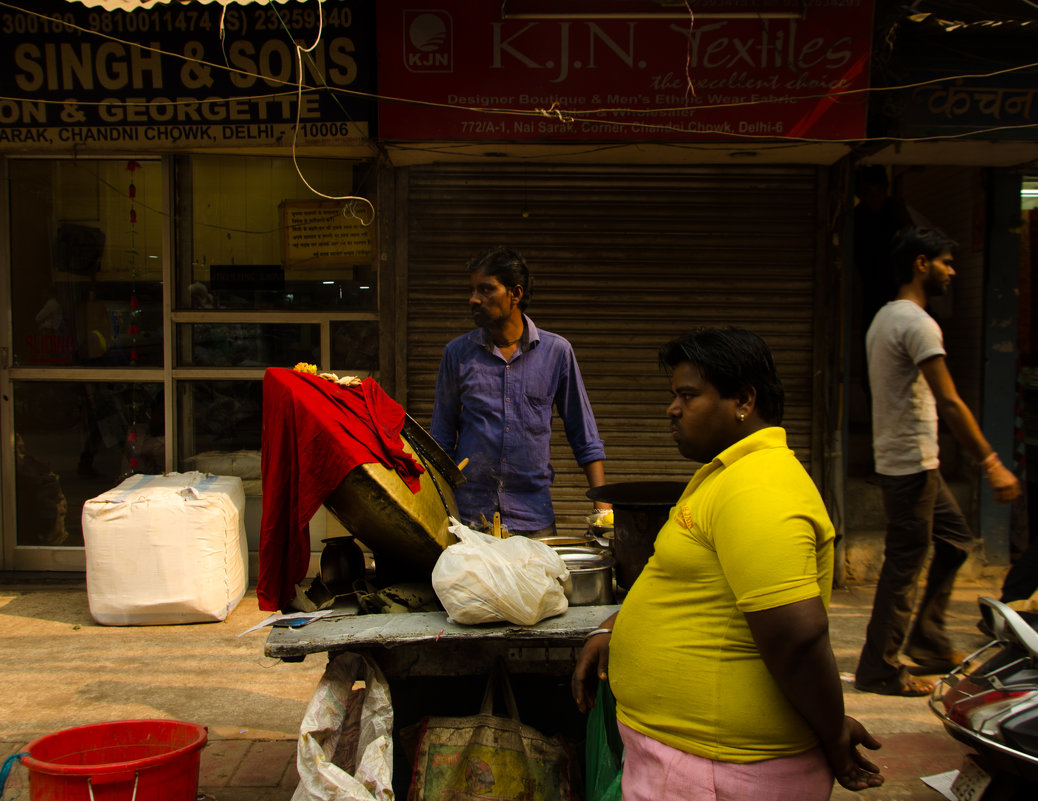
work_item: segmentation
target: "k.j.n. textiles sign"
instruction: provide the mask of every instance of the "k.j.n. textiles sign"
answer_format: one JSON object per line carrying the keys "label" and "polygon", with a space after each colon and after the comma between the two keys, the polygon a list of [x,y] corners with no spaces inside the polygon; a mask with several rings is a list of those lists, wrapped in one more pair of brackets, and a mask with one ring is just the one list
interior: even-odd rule
{"label": "k.j.n. textiles sign", "polygon": [[[380,136],[386,139],[519,139],[523,140],[736,139],[743,136],[834,140],[864,136],[872,24],[872,0],[765,0],[773,15],[748,13],[738,2],[689,3],[685,18],[631,18],[585,15],[565,18],[566,3],[550,14],[509,17],[498,3],[443,0],[418,5],[402,0],[380,0],[377,5]],[[707,4],[719,12],[697,18],[696,11]]]}
{"label": "k.j.n. textiles sign", "polygon": [[358,0],[327,0],[323,3],[233,5],[176,3],[132,11],[110,11],[54,0],[21,0],[0,3],[0,149],[93,147],[127,149],[163,145],[193,147],[287,144],[295,134],[299,145],[345,144],[367,136],[373,113],[374,65],[372,4]]}

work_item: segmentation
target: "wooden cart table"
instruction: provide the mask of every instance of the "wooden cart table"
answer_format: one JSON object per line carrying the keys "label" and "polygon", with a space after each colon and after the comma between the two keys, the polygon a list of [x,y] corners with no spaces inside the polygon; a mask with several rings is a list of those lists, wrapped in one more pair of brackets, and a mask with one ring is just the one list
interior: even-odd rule
{"label": "wooden cart table", "polygon": [[394,709],[394,790],[401,799],[408,795],[414,743],[407,744],[407,735],[425,716],[476,714],[492,663],[502,656],[510,675],[522,722],[550,736],[561,735],[580,754],[587,721],[570,697],[569,679],[586,635],[620,608],[611,605],[571,607],[563,614],[527,627],[509,624],[461,625],[450,621],[444,612],[354,615],[319,619],[299,628],[273,628],[266,641],[265,655],[288,661],[299,661],[311,654],[326,653],[330,659],[343,652],[365,653],[375,660],[388,681]]}
{"label": "wooden cart table", "polygon": [[485,674],[496,658],[504,657],[511,672],[559,676],[570,675],[586,635],[617,610],[619,605],[571,607],[561,615],[544,620],[532,626],[505,624],[461,625],[449,620],[445,612],[352,615],[319,619],[300,628],[274,627],[266,640],[265,655],[287,661],[299,661],[309,654],[326,653],[331,657],[344,650],[372,655],[388,678],[423,676],[467,676]]}

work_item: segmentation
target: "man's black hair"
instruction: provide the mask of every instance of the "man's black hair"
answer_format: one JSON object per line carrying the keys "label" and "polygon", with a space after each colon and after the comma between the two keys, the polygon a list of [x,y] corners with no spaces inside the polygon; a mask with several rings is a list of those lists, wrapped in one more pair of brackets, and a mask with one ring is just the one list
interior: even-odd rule
{"label": "man's black hair", "polygon": [[523,291],[519,306],[520,311],[525,311],[532,297],[533,279],[521,254],[512,248],[497,246],[485,250],[469,261],[467,268],[470,273],[481,272],[496,279],[509,290],[516,286],[522,287]]}
{"label": "man's black hair", "polygon": [[898,287],[913,281],[915,260],[922,254],[927,260],[931,260],[946,252],[954,255],[959,245],[938,228],[908,226],[901,229],[895,236],[891,246],[891,261],[893,276]]}
{"label": "man's black hair", "polygon": [[735,398],[742,387],[753,387],[756,392],[756,409],[765,422],[775,425],[781,424],[784,408],[784,390],[777,374],[772,353],[766,342],[758,335],[748,330],[734,327],[718,328],[699,328],[662,346],[659,352],[660,366],[669,370],[684,362],[690,362],[698,368],[704,379],[717,388],[721,398]]}

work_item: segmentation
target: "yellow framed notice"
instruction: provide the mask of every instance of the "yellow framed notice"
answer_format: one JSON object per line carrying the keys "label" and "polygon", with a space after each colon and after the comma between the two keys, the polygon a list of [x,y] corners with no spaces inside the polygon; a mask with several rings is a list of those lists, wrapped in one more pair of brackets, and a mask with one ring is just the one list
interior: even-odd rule
{"label": "yellow framed notice", "polygon": [[282,237],[282,260],[285,271],[331,268],[340,268],[346,265],[371,262],[374,256],[374,225],[365,225],[345,208],[344,201],[320,200],[286,200],[279,203]]}

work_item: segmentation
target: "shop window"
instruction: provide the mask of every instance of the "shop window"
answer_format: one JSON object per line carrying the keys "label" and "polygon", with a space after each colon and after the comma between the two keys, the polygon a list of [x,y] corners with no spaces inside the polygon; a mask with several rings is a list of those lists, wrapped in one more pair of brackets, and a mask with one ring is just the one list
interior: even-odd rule
{"label": "shop window", "polygon": [[17,543],[24,546],[83,546],[80,516],[84,502],[115,486],[124,477],[134,472],[163,473],[165,459],[163,387],[161,383],[18,381],[12,383],[16,448],[16,493]]}
{"label": "shop window", "polygon": [[179,348],[177,366],[225,366],[244,367],[291,366],[299,362],[318,364],[320,357],[320,330],[318,325],[293,323],[279,324],[214,322],[177,325]]}
{"label": "shop window", "polygon": [[379,331],[377,321],[344,321],[331,323],[331,369],[341,374],[346,373],[358,374],[362,377],[373,374],[378,368],[379,346]]}
{"label": "shop window", "polygon": [[[252,451],[259,457],[263,427],[263,384],[259,381],[207,381],[177,381],[176,402],[179,431],[181,469],[220,472],[213,469],[215,462],[224,460],[227,453]],[[223,474],[236,475],[236,471]]]}
{"label": "shop window", "polygon": [[161,168],[158,161],[78,160],[11,160],[10,169],[12,356],[13,366],[86,367],[162,366],[162,278]]}
{"label": "shop window", "polygon": [[252,309],[375,311],[377,307],[377,280],[372,207],[361,201],[331,200],[356,192],[356,162],[327,159],[298,159],[298,164],[290,159],[198,155],[178,159],[178,181],[187,191],[182,193],[180,218],[191,220],[190,245],[179,255],[182,266],[176,305],[181,309],[243,310]]}
{"label": "shop window", "polygon": [[[129,474],[194,469],[241,477],[249,494],[259,494],[263,370],[307,362],[348,374],[377,375],[379,367],[378,274],[371,206],[327,198],[366,193],[374,165],[335,159],[287,158],[181,155],[160,159],[7,159],[10,247],[11,419],[16,449],[15,490],[16,544],[25,547],[82,547],[81,514],[84,502],[114,487]],[[175,442],[165,442],[167,407]],[[173,337],[167,362],[165,330]]]}

